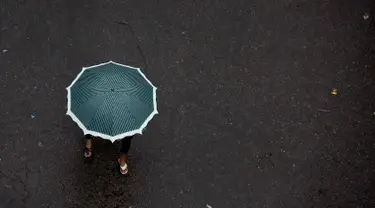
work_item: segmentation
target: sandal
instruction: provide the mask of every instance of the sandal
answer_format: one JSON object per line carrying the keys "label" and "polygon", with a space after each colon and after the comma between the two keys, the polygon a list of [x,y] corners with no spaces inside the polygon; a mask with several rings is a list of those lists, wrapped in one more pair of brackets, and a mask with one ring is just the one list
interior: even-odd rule
{"label": "sandal", "polygon": [[87,159],[88,158],[92,156],[92,149],[87,147],[85,147],[84,155]]}
{"label": "sandal", "polygon": [[127,163],[126,162],[124,166],[121,166],[120,161],[118,158],[118,162],[120,166],[120,173],[123,175],[127,175],[128,173],[129,172]]}

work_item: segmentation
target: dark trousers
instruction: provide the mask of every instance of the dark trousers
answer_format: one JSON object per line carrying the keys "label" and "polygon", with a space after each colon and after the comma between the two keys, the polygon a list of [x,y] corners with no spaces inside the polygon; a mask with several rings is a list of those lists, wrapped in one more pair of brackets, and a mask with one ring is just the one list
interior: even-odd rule
{"label": "dark trousers", "polygon": [[132,141],[133,136],[129,136],[131,137],[127,137],[123,138],[120,142],[121,142],[121,147],[120,151],[121,153],[128,154],[128,152],[130,148],[131,144],[131,139]]}
{"label": "dark trousers", "polygon": [[[128,154],[128,152],[130,148],[131,144],[131,139],[132,141],[133,136],[131,136],[123,138],[120,142],[121,142],[121,147],[120,152],[126,154]],[[90,135],[85,135],[85,139],[92,139],[92,136]]]}

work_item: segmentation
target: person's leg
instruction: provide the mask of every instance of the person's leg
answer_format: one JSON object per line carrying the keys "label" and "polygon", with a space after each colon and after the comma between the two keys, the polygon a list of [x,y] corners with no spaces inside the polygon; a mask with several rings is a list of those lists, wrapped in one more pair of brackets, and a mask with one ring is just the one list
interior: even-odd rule
{"label": "person's leg", "polygon": [[131,141],[133,137],[133,136],[129,137],[125,137],[124,139],[121,140],[120,159],[119,157],[120,168],[120,172],[123,174],[127,174],[128,172],[127,164],[126,163],[127,159],[127,155],[131,145]]}
{"label": "person's leg", "polygon": [[92,153],[92,136],[90,135],[85,135],[86,142],[85,143],[85,150],[84,155],[86,158],[91,157]]}

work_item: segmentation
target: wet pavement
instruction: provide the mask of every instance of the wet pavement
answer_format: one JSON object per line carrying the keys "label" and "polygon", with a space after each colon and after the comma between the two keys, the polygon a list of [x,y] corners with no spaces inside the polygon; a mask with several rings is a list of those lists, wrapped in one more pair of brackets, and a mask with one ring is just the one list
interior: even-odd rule
{"label": "wet pavement", "polygon": [[[373,6],[372,1],[350,0],[316,1],[298,0],[174,1],[66,0],[39,1],[35,0],[1,0],[0,5],[0,101],[0,207],[162,207],[374,207],[375,94]],[[66,88],[83,67],[111,60],[141,68],[158,88],[159,114],[151,121],[144,135],[135,137],[129,157],[131,176],[122,178],[117,166],[118,145],[99,140],[94,141],[94,158],[85,162],[82,150],[82,132],[66,114]],[[337,88],[337,95],[330,93]]]}

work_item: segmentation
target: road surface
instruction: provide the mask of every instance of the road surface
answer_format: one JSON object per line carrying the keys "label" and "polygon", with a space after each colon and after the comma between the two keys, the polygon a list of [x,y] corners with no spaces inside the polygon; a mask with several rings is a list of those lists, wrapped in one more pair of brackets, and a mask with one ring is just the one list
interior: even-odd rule
{"label": "road surface", "polygon": [[[36,207],[162,207],[222,208],[229,207],[375,207],[374,162],[375,76],[374,67],[374,4],[369,0],[335,0],[329,1],[283,0],[276,1],[264,0],[206,0],[202,1],[164,0],[135,1],[129,0],[52,0],[48,1],[28,0],[1,0],[0,5],[0,137],[0,208]],[[105,62],[110,60],[141,68],[158,89],[158,106],[160,114],[151,121],[144,135],[135,137],[129,157],[131,176],[127,178],[120,176],[117,163],[118,145],[99,140],[94,141],[94,159],[84,162],[82,132],[66,114],[66,88],[83,67]],[[333,89],[337,89],[337,95],[330,94]]]}

